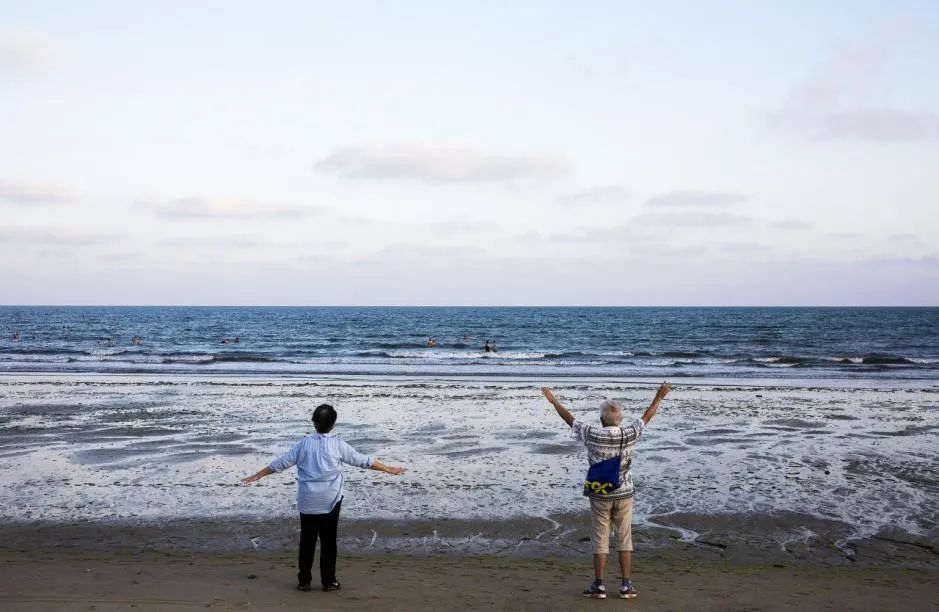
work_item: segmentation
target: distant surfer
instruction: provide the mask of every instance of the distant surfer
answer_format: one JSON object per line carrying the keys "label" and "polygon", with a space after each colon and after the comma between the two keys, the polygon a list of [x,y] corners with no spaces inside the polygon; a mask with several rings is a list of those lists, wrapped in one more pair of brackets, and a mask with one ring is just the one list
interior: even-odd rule
{"label": "distant surfer", "polygon": [[21,338],[21,334],[19,330],[15,330],[13,334],[12,335],[12,341],[15,342],[19,342]]}
{"label": "distant surfer", "polygon": [[435,338],[432,337],[428,339],[427,343],[427,347],[428,347],[432,348],[437,346],[437,342]]}
{"label": "distant surfer", "polygon": [[483,348],[484,352],[489,353],[493,353],[497,352],[496,342],[492,340],[487,340]]}

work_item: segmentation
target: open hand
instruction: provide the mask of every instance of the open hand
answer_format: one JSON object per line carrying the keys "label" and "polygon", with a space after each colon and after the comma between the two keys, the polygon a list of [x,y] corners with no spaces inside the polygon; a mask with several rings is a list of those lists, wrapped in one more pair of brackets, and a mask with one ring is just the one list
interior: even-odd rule
{"label": "open hand", "polygon": [[656,396],[656,400],[661,400],[665,398],[671,389],[671,384],[667,382],[663,382],[657,391]]}
{"label": "open hand", "polygon": [[398,466],[389,466],[387,469],[387,473],[396,476],[400,475],[406,472],[407,470],[406,468]]}
{"label": "open hand", "polygon": [[246,486],[260,479],[257,475],[253,475],[248,477],[244,478],[240,481],[243,486]]}

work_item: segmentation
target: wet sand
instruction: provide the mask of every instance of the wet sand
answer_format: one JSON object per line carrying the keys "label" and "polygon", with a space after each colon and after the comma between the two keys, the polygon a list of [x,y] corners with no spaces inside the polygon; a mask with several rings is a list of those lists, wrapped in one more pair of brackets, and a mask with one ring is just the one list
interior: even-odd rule
{"label": "wet sand", "polygon": [[[0,554],[0,610],[277,610],[310,609],[353,610],[526,609],[537,610],[606,609],[624,607],[635,610],[935,610],[939,603],[935,572],[891,569],[818,568],[690,562],[679,557],[640,562],[633,574],[640,596],[630,602],[614,599],[593,602],[578,595],[590,573],[586,558],[576,561],[564,558],[522,559],[505,557],[419,556],[386,555],[342,557],[338,574],[344,588],[338,592],[299,592],[294,589],[294,555],[286,553],[258,553],[243,555],[212,553],[115,552],[92,554],[72,551],[26,555],[3,550]],[[617,584],[612,570],[606,584],[612,590]]]}
{"label": "wet sand", "polygon": [[[633,536],[637,559],[666,562],[727,563],[742,565],[900,569],[939,571],[939,529],[920,536],[889,527],[869,536],[855,537],[849,524],[795,513],[778,511],[762,513],[674,514],[650,517],[656,524],[634,525]],[[299,533],[297,518],[263,519],[178,519],[156,522],[97,521],[55,522],[6,522],[0,526],[0,550],[17,551],[28,557],[49,552],[70,551],[83,554],[133,552],[229,554],[249,555],[286,553],[295,549]],[[580,513],[487,520],[434,518],[415,520],[357,520],[344,517],[340,520],[339,543],[342,554],[430,556],[444,554],[456,557],[488,556],[522,558],[568,558],[578,562],[591,557],[589,513]]]}

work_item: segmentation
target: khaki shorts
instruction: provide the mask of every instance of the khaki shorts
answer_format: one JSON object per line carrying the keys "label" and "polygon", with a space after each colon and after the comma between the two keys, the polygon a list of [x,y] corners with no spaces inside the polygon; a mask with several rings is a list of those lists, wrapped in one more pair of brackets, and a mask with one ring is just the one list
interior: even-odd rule
{"label": "khaki shorts", "polygon": [[614,531],[613,544],[616,551],[633,551],[631,532],[631,524],[633,508],[633,498],[605,500],[590,498],[591,511],[591,519],[593,531],[592,541],[594,554],[608,554],[610,547],[610,531]]}

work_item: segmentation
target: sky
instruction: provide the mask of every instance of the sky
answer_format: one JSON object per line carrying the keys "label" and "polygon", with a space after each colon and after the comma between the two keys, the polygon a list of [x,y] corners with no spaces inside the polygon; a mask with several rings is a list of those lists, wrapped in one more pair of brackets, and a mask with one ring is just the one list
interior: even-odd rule
{"label": "sky", "polygon": [[939,4],[933,1],[649,2],[60,2],[0,2],[0,304],[373,305],[938,305],[939,290]]}

